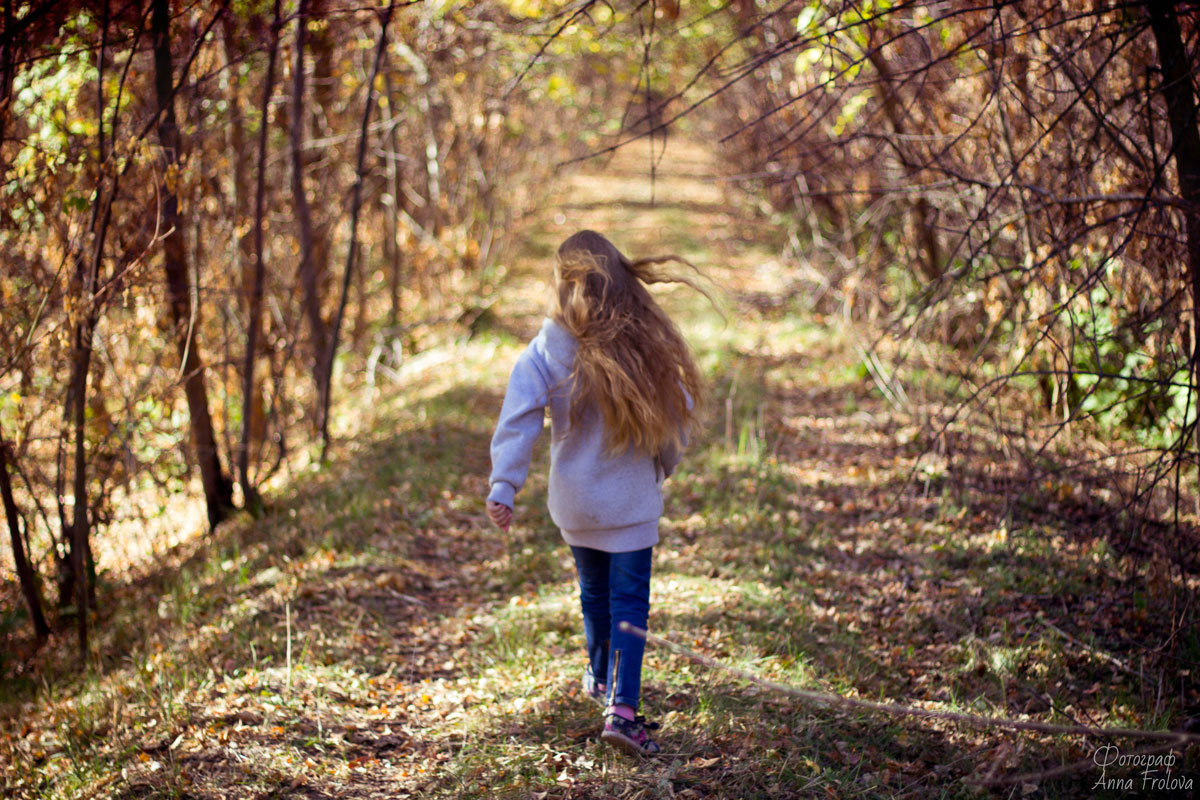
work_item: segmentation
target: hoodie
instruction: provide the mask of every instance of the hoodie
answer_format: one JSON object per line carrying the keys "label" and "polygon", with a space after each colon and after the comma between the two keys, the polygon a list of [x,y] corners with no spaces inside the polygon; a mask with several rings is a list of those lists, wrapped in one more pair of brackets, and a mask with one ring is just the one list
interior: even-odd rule
{"label": "hoodie", "polygon": [[668,447],[654,457],[632,448],[614,457],[605,454],[604,420],[594,401],[582,407],[577,431],[569,425],[570,401],[568,381],[573,365],[576,347],[574,336],[549,317],[514,365],[491,446],[492,466],[489,499],[512,508],[515,494],[522,488],[527,477],[533,445],[543,429],[544,409],[549,406],[551,422],[551,461],[549,475],[549,512],[568,544],[610,552],[627,552],[652,546],[658,542],[658,520],[663,511],[661,482],[675,470],[681,455],[678,448]]}

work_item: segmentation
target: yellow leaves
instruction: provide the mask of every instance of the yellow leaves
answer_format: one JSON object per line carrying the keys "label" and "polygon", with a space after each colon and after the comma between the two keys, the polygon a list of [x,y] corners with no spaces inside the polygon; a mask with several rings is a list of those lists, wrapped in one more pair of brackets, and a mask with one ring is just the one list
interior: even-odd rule
{"label": "yellow leaves", "polygon": [[180,173],[178,165],[173,163],[167,167],[164,173],[163,182],[167,190],[172,193],[176,193],[177,191]]}
{"label": "yellow leaves", "polygon": [[842,136],[848,127],[857,120],[859,113],[865,105],[872,93],[871,90],[863,90],[853,95],[842,105],[841,110],[833,126],[833,132],[835,136]]}
{"label": "yellow leaves", "polygon": [[532,19],[540,17],[543,13],[545,4],[539,0],[509,0],[506,4],[513,15]]}
{"label": "yellow leaves", "polygon": [[573,94],[575,90],[574,84],[567,77],[557,74],[553,74],[547,82],[547,94],[553,100],[561,100],[565,99]]}
{"label": "yellow leaves", "polygon": [[1050,493],[1060,502],[1064,502],[1074,498],[1076,491],[1075,486],[1064,481],[1053,479],[1048,479],[1043,482],[1043,486],[1046,491]]}
{"label": "yellow leaves", "polygon": [[812,3],[802,9],[797,16],[795,25],[797,34],[804,35],[815,32],[818,19],[818,12],[822,11],[820,3]]}
{"label": "yellow leaves", "polygon": [[385,572],[378,575],[374,580],[375,586],[380,589],[389,589],[393,591],[402,593],[407,591],[408,587],[402,574],[398,572]]}

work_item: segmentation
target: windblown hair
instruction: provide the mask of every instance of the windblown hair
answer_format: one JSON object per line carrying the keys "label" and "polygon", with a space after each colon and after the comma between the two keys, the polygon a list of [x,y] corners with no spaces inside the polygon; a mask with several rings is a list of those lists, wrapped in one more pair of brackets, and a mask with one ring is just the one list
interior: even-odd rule
{"label": "windblown hair", "polygon": [[[605,424],[607,452],[614,455],[633,447],[654,456],[670,442],[679,447],[685,430],[690,436],[698,426],[698,413],[705,395],[700,373],[682,335],[645,288],[650,283],[681,282],[709,296],[705,289],[688,279],[656,268],[671,261],[695,267],[678,256],[668,255],[630,261],[606,237],[586,229],[569,237],[558,249],[555,267],[557,306],[552,315],[579,343],[569,383],[571,390],[570,425],[577,425],[585,403],[595,401]],[[694,398],[693,408],[688,410],[684,389]]]}

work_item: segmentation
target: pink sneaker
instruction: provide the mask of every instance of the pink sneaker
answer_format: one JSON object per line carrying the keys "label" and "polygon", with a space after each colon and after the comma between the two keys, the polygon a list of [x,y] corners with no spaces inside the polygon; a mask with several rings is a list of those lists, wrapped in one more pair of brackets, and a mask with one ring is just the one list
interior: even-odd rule
{"label": "pink sneaker", "polygon": [[639,755],[654,755],[661,752],[661,746],[652,739],[647,731],[657,729],[659,724],[647,722],[644,716],[639,715],[633,720],[628,720],[616,714],[608,714],[605,719],[605,725],[601,736],[602,740]]}

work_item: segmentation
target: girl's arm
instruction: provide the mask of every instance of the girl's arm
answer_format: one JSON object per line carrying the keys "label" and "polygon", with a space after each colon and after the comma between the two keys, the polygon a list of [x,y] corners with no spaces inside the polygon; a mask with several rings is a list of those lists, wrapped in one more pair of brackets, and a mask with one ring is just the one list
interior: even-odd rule
{"label": "girl's arm", "polygon": [[491,444],[492,471],[490,477],[491,490],[487,500],[512,508],[515,494],[521,489],[527,477],[533,446],[544,425],[544,410],[548,400],[548,381],[533,348],[529,347],[522,353],[513,369],[497,426]]}
{"label": "girl's arm", "polygon": [[664,474],[664,479],[672,474],[680,462],[682,457],[682,448],[688,446],[689,440],[686,431],[682,435],[681,447],[677,447],[674,443],[668,443],[659,453],[658,458]]}
{"label": "girl's arm", "polygon": [[[682,449],[687,447],[690,443],[686,428],[681,433],[681,441],[678,447],[673,443],[669,443],[658,453],[658,460],[664,473],[663,478],[669,477],[678,465],[682,457]],[[686,406],[689,411],[693,408],[693,400],[685,388],[684,393]]]}

